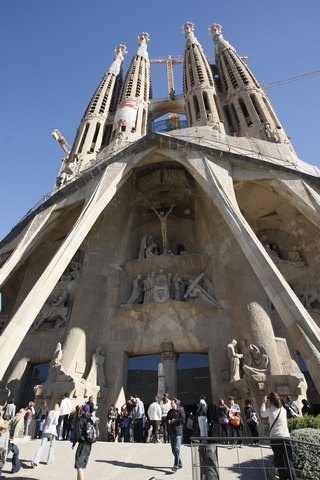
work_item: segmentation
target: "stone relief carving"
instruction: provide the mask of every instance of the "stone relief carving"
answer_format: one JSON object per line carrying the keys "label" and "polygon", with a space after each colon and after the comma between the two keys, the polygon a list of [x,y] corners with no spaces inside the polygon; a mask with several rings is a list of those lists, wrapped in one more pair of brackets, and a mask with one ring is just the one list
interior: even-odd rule
{"label": "stone relief carving", "polygon": [[71,261],[55,287],[40,311],[34,323],[33,331],[37,331],[40,327],[55,328],[60,328],[65,327],[70,316],[75,296],[75,293],[82,268],[81,264],[75,261]]}
{"label": "stone relief carving", "polygon": [[127,307],[131,305],[142,304],[146,304],[152,301],[162,303],[170,299],[178,301],[182,301],[198,305],[221,308],[219,303],[207,289],[212,293],[212,284],[209,279],[205,277],[203,273],[194,279],[184,278],[177,273],[172,274],[171,272],[165,273],[162,268],[157,275],[154,271],[148,274],[143,279],[143,275],[139,273],[133,281],[132,293],[127,301],[122,307]]}
{"label": "stone relief carving", "polygon": [[279,143],[280,141],[280,137],[278,133],[276,128],[271,128],[271,126],[269,122],[266,122],[264,126],[266,135],[269,141],[276,143]]}

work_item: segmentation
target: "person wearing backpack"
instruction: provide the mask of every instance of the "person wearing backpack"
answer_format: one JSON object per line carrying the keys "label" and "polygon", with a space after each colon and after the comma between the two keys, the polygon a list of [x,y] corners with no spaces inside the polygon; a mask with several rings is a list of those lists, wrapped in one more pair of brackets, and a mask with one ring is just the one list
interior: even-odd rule
{"label": "person wearing backpack", "polygon": [[91,427],[91,432],[94,432],[94,427],[93,422],[91,418],[90,408],[89,404],[85,404],[82,408],[82,413],[77,419],[75,436],[73,441],[72,448],[73,450],[77,442],[78,444],[75,456],[75,464],[74,466],[77,471],[77,480],[84,480],[84,470],[88,463],[89,457],[91,452],[92,444],[96,439],[88,437],[88,433]]}

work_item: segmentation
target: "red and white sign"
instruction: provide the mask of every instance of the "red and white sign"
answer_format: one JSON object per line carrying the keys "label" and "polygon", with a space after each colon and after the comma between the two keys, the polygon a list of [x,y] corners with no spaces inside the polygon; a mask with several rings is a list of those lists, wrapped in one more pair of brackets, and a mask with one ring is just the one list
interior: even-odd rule
{"label": "red and white sign", "polygon": [[136,121],[137,112],[138,108],[137,105],[130,103],[124,103],[126,104],[122,104],[120,108],[116,111],[115,117],[114,119],[113,130],[120,126],[127,126],[131,128],[135,125]]}

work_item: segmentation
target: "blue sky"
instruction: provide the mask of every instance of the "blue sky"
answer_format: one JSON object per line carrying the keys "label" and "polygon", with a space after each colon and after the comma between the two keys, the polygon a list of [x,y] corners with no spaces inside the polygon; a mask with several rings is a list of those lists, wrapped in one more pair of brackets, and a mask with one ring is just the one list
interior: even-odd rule
{"label": "blue sky", "polygon": [[[210,0],[159,1],[161,2],[123,0],[117,3],[106,0],[2,0],[0,10],[1,79],[0,124],[1,159],[0,202],[0,238],[4,237],[18,221],[52,189],[63,157],[63,152],[50,133],[57,127],[71,145],[87,104],[103,74],[114,58],[114,49],[120,42],[127,46],[128,52],[123,66],[126,70],[138,45],[137,37],[140,32],[149,32],[148,50],[150,59],[182,55],[184,46],[182,26],[187,20],[194,23],[196,36],[209,57],[213,57],[214,47],[207,28],[213,23],[222,23],[224,37],[232,44],[239,54],[249,56],[246,62],[260,83],[264,84],[319,70],[320,0],[271,0],[264,2],[257,0],[214,2]],[[266,90],[275,110],[299,157],[310,164],[320,167],[320,156],[318,152],[320,97],[319,92],[320,74]],[[160,98],[167,95],[165,65],[152,65],[153,98]],[[181,72],[176,67],[175,84],[177,93],[181,93]]]}

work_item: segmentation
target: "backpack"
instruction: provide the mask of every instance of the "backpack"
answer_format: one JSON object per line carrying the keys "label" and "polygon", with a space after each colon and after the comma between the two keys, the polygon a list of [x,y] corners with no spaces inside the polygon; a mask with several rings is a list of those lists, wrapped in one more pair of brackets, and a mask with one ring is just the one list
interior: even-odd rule
{"label": "backpack", "polygon": [[97,434],[96,429],[94,425],[90,419],[87,419],[87,422],[84,424],[83,429],[83,433],[82,437],[85,442],[89,444],[92,444],[96,442],[97,440]]}

